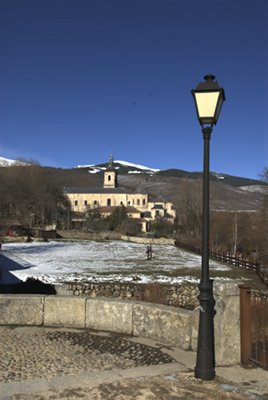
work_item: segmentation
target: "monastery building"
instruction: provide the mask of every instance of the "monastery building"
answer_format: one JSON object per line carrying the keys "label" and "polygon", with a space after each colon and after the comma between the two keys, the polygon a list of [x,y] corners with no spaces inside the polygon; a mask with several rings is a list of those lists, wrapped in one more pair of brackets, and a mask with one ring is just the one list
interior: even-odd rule
{"label": "monastery building", "polygon": [[134,193],[127,189],[118,187],[117,178],[117,172],[114,166],[112,156],[104,175],[103,187],[92,188],[90,187],[73,187],[65,188],[64,194],[69,198],[73,213],[72,222],[84,220],[87,212],[95,212],[103,217],[107,217],[114,211],[116,207],[125,206],[127,214],[129,218],[134,218],[140,223],[142,232],[147,232],[150,228],[150,222],[159,218],[163,218],[169,222],[174,223],[176,212],[172,202],[151,202],[147,193]]}

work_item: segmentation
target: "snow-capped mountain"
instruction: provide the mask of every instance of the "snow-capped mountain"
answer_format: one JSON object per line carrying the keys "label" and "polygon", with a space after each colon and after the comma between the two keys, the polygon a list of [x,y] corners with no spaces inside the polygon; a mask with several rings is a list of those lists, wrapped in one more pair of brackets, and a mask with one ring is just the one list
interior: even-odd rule
{"label": "snow-capped mountain", "polygon": [[[175,178],[200,179],[202,178],[202,172],[192,172],[186,171],[179,169],[173,169],[161,170],[156,168],[152,168],[142,165],[126,161],[118,160],[114,160],[114,166],[120,175],[144,175],[164,177],[168,178],[171,177]],[[243,190],[249,190],[250,187],[258,185],[259,187],[266,186],[263,182],[253,179],[234,176],[222,173],[215,172],[211,171],[210,176],[211,181],[219,182],[239,188],[240,187],[248,187]],[[110,163],[103,163],[101,164],[78,165],[76,168],[86,169],[90,174],[94,174],[103,173],[106,169]],[[263,189],[258,188],[258,192]],[[251,191],[255,191],[253,188]]]}
{"label": "snow-capped mountain", "polygon": [[30,164],[28,163],[23,161],[10,159],[2,157],[0,157],[0,167],[8,167],[16,165],[19,166],[25,166]]}
{"label": "snow-capped mountain", "polygon": [[1,157],[0,158],[0,166],[4,167],[5,166],[9,166],[14,165],[15,161],[13,160]]}
{"label": "snow-capped mountain", "polygon": [[135,168],[139,170],[155,172],[159,172],[161,170],[159,169],[149,168],[149,167],[137,164],[132,163],[125,161],[117,160],[113,162],[132,168]]}
{"label": "snow-capped mountain", "polygon": [[[200,183],[202,183],[202,172],[191,172],[179,169],[173,168],[162,170],[126,161],[114,160],[114,166],[118,172],[118,186],[139,193],[149,193],[152,201],[170,201],[174,202],[185,201],[186,196],[192,196],[192,198],[199,199],[200,195]],[[257,210],[263,205],[263,194],[268,188],[268,184],[259,180],[229,175],[222,173],[211,171],[210,176],[212,197],[211,195],[211,205],[214,210]],[[51,179],[61,183],[62,187],[102,187],[103,183],[103,173],[108,168],[109,162],[97,164],[81,165],[75,168],[67,169],[49,167],[49,172]],[[15,165],[32,165],[29,163],[23,162],[0,157],[0,162],[1,174],[8,173],[8,167]],[[41,174],[43,169],[45,175],[48,167],[39,166]]]}
{"label": "snow-capped mountain", "polygon": [[[153,168],[139,164],[121,160],[114,160],[114,166],[123,180],[125,180],[129,177],[128,185],[131,184],[134,178],[146,180],[148,176],[161,180],[179,178],[190,180],[202,179],[202,172],[191,172],[174,168],[163,170],[157,168]],[[229,175],[227,174],[210,171],[210,178],[211,182],[215,182],[241,189],[246,193],[262,193],[266,190],[268,185],[259,180]],[[94,175],[101,175],[107,168],[109,164],[108,162],[104,163],[96,164],[79,165],[73,169],[81,169],[81,174],[88,172],[94,180],[98,179],[97,176],[93,178]],[[9,159],[4,157],[0,157],[0,167],[8,167],[16,165],[23,166],[31,165],[31,162],[22,161]]]}
{"label": "snow-capped mountain", "polygon": [[[147,174],[152,175],[160,171],[160,169],[151,168],[146,166],[125,161],[119,160],[114,160],[113,162],[116,170],[121,173],[136,174]],[[93,164],[87,165],[78,165],[77,168],[84,168],[88,169],[88,173],[94,174],[105,171],[109,163],[104,163],[106,164],[91,165]]]}
{"label": "snow-capped mountain", "polygon": [[14,165],[19,163],[15,160],[8,159],[6,158],[0,157],[0,166],[3,167],[8,167]]}

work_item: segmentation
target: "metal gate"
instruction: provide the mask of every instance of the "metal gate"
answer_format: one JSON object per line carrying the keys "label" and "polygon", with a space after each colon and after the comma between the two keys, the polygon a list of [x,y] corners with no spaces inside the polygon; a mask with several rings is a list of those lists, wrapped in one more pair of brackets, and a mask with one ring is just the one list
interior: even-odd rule
{"label": "metal gate", "polygon": [[240,285],[240,318],[241,340],[241,364],[248,367],[254,364],[260,367],[268,370],[268,291],[261,291],[253,289],[246,285]]}

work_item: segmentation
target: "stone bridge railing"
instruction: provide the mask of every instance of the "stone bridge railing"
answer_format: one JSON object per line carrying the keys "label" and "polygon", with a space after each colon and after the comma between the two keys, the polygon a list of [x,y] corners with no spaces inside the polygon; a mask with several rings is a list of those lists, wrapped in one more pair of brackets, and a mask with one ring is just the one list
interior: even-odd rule
{"label": "stone bridge railing", "polygon": [[[68,296],[20,295],[0,295],[0,325],[21,325],[67,327],[102,330],[144,337],[156,340],[162,343],[188,350],[196,351],[197,343],[199,308],[192,311],[173,307],[149,303],[103,298],[97,298],[93,299],[85,297]],[[215,331],[216,365],[231,365],[240,363],[240,331],[239,308],[239,295],[237,283],[214,283],[214,293],[216,302]]]}

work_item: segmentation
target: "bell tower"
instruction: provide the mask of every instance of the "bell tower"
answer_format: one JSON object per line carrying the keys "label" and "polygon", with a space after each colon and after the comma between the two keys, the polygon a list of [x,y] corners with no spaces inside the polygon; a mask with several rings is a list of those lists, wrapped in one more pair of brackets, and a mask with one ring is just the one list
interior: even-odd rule
{"label": "bell tower", "polygon": [[117,174],[115,168],[114,169],[113,159],[112,155],[110,155],[109,164],[105,172],[104,173],[104,183],[103,187],[105,188],[109,188],[113,189],[117,187]]}

